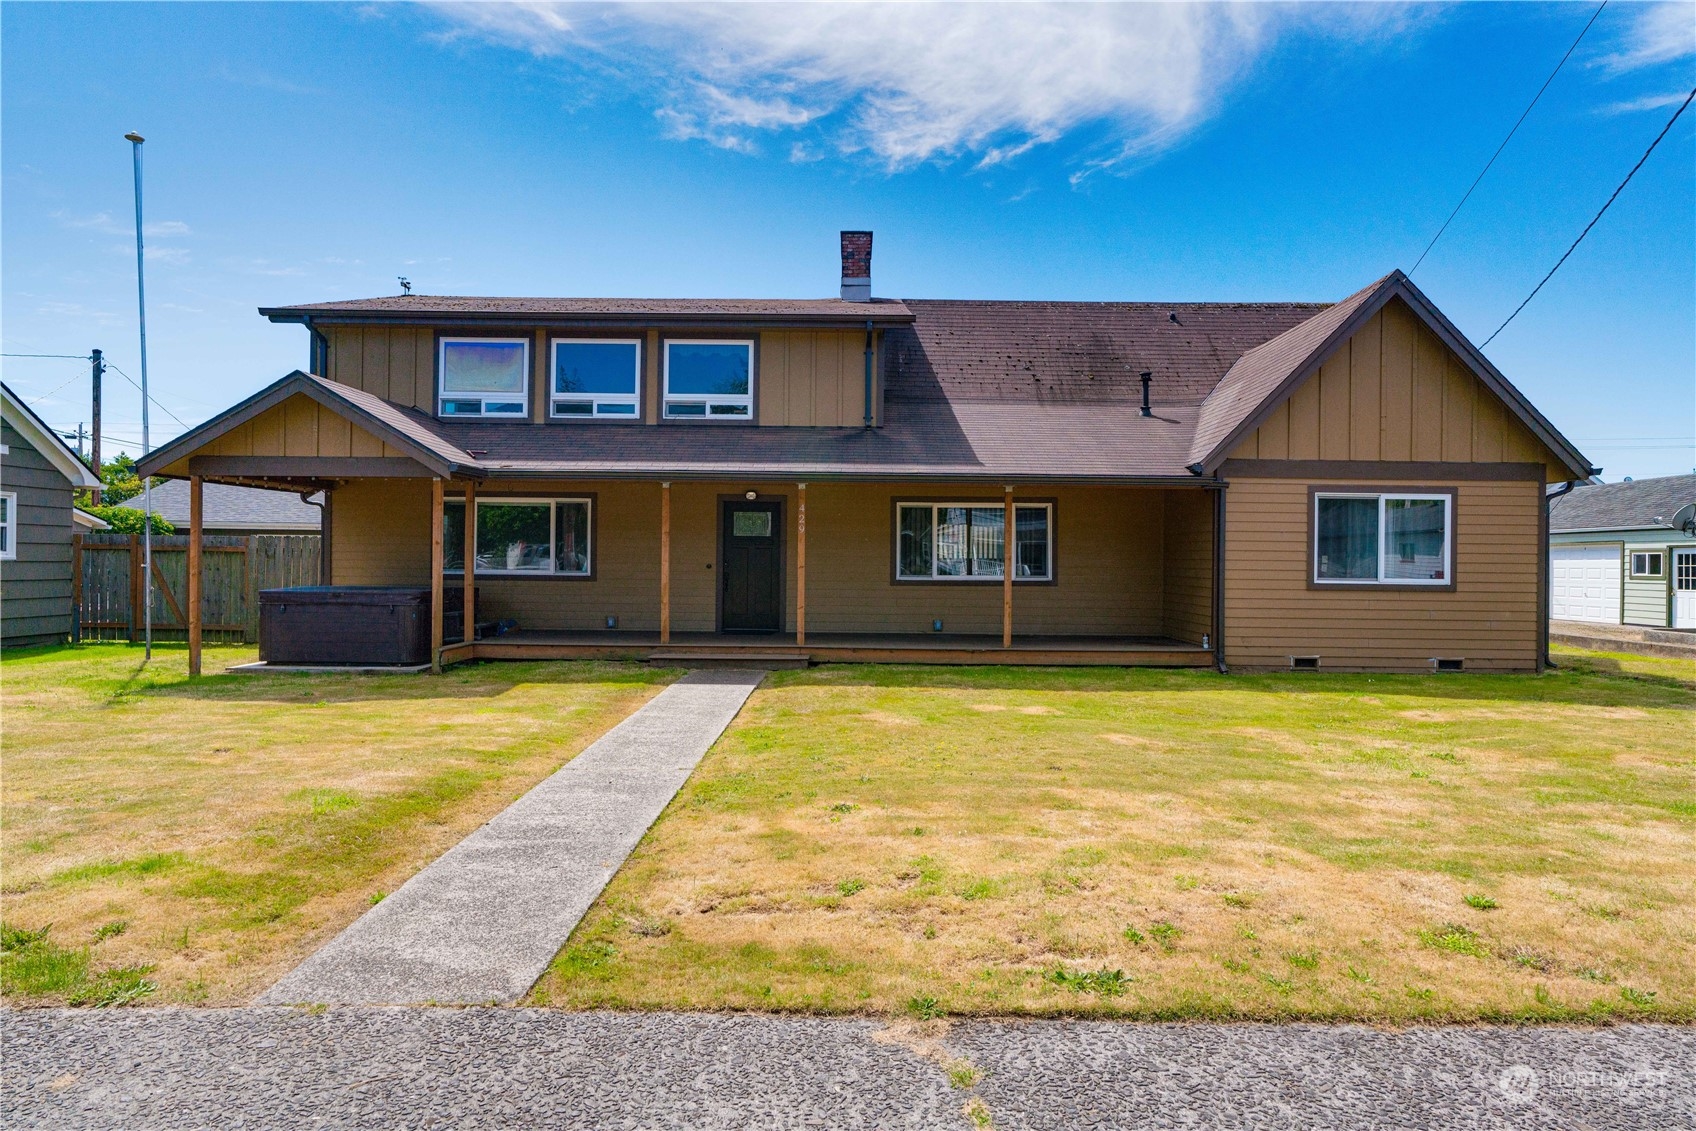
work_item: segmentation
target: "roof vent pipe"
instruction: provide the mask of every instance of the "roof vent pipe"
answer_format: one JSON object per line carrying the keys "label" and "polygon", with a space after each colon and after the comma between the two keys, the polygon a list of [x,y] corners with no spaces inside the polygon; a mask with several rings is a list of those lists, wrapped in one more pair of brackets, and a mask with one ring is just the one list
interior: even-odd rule
{"label": "roof vent pipe", "polygon": [[1150,386],[1152,378],[1152,371],[1141,371],[1140,376],[1142,396],[1140,415],[1144,417],[1152,416],[1150,400]]}
{"label": "roof vent pipe", "polygon": [[871,302],[871,261],[873,233],[869,231],[840,231],[841,270],[841,297],[844,301]]}

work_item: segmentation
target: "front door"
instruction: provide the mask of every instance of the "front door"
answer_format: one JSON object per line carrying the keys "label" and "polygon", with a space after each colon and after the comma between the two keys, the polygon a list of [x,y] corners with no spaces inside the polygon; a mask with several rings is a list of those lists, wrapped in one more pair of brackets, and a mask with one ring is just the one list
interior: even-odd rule
{"label": "front door", "polygon": [[780,503],[731,500],[722,504],[721,629],[726,632],[778,632],[782,626],[782,528]]}
{"label": "front door", "polygon": [[1683,629],[1696,629],[1696,550],[1680,550],[1673,551],[1673,579],[1674,583],[1672,627]]}

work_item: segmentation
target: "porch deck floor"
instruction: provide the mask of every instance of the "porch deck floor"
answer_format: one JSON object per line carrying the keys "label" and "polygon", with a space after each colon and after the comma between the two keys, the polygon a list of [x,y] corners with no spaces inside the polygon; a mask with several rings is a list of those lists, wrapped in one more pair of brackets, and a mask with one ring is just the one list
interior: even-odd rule
{"label": "porch deck floor", "polygon": [[464,659],[629,658],[732,657],[736,655],[785,656],[804,662],[879,662],[1150,665],[1157,666],[1208,666],[1212,652],[1193,643],[1157,636],[1014,635],[1011,648],[1003,648],[999,634],[929,633],[898,634],[808,633],[805,644],[799,644],[794,633],[744,634],[675,631],[663,645],[657,632],[613,630],[583,632],[520,630],[470,644],[448,643],[444,658],[450,661]]}

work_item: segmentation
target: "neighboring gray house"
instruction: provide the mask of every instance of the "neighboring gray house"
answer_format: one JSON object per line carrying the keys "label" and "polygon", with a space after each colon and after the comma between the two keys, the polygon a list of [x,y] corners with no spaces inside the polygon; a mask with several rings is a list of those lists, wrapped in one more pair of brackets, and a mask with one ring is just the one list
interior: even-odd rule
{"label": "neighboring gray house", "polygon": [[1580,487],[1551,502],[1550,518],[1551,615],[1553,619],[1696,629],[1696,475],[1683,475]]}
{"label": "neighboring gray house", "polygon": [[72,577],[73,489],[99,486],[97,478],[56,435],[11,390],[0,383],[0,582],[0,647],[64,642],[72,632]]}
{"label": "neighboring gray house", "polygon": [[[299,494],[208,482],[203,489],[203,534],[210,535],[292,534],[321,535],[321,506],[303,501]],[[172,523],[180,534],[186,534],[190,524],[189,503],[189,483],[185,480],[168,480],[151,488],[152,511]],[[142,496],[138,495],[120,505],[140,511],[143,504]],[[311,496],[318,504],[323,500],[320,492]]]}

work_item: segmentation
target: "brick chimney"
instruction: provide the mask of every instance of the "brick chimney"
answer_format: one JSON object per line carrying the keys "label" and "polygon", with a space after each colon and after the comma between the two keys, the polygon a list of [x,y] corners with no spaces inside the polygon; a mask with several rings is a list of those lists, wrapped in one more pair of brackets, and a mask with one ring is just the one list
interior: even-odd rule
{"label": "brick chimney", "polygon": [[844,301],[867,302],[871,301],[871,262],[873,233],[869,231],[842,231],[840,235],[841,257],[841,297]]}

